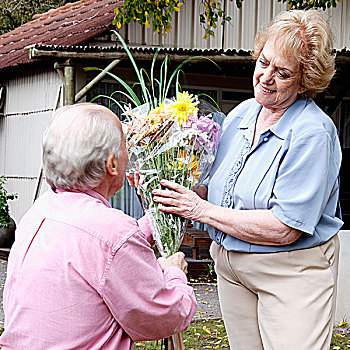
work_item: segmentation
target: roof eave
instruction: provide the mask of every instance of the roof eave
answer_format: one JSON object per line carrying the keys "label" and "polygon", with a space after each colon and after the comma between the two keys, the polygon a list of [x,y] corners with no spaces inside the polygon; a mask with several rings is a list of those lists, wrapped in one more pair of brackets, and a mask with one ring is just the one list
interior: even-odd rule
{"label": "roof eave", "polygon": [[[124,60],[129,58],[126,52],[102,50],[95,52],[80,50],[75,50],[74,47],[70,47],[69,50],[64,50],[61,46],[58,50],[52,47],[39,46],[35,44],[27,47],[29,50],[29,59],[77,59],[81,60],[88,59],[93,59],[112,60],[117,59]],[[170,52],[164,51],[163,47],[163,51],[159,52],[157,56],[158,59],[164,59],[166,55],[170,55],[172,61],[183,61],[190,58],[193,63],[198,62],[203,60],[202,55],[211,59],[216,62],[221,62],[250,63],[254,63],[254,58],[250,55],[248,51],[243,54],[236,53],[232,53],[231,50],[214,50],[214,54],[208,50],[194,50],[192,53],[191,50],[185,50],[177,52],[176,48]],[[336,52],[336,63],[341,64],[346,64],[350,63],[350,56],[348,51],[341,50]],[[141,52],[133,51],[132,56],[138,60],[149,60],[153,59],[155,52],[151,51],[147,52]],[[199,51],[201,55],[197,55]]]}
{"label": "roof eave", "polygon": [[[127,52],[92,52],[70,51],[59,50],[38,48],[34,45],[29,47],[29,58],[32,59],[97,59],[110,60],[119,59],[124,60],[129,58]],[[249,55],[244,56],[238,55],[228,55],[224,53],[219,54],[214,54],[207,57],[216,62],[231,62],[250,63],[254,62],[254,58]],[[159,52],[156,59],[163,59],[170,54],[172,61],[183,61],[190,58],[192,63],[203,61],[203,57],[185,53],[166,53]],[[146,53],[140,52],[133,52],[132,55],[136,60],[151,60],[154,56],[153,52]]]}

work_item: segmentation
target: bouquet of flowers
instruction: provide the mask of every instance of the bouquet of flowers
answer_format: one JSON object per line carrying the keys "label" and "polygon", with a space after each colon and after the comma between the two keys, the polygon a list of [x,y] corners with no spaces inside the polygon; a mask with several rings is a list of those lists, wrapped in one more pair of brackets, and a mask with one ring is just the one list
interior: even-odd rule
{"label": "bouquet of flowers", "polygon": [[167,99],[157,107],[152,109],[146,104],[124,113],[130,120],[124,124],[124,130],[127,136],[127,147],[129,154],[129,172],[137,171],[141,178],[142,203],[144,210],[150,212],[153,225],[153,234],[158,250],[163,257],[168,257],[178,250],[182,241],[187,225],[187,221],[176,215],[160,212],[157,208],[158,204],[152,201],[152,191],[160,186],[160,180],[164,179],[178,183],[188,188],[193,188],[199,181],[207,176],[215,157],[220,135],[220,127],[218,123],[214,122],[211,115],[200,115],[199,101],[187,92],[179,92],[177,99]]}
{"label": "bouquet of flowers", "polygon": [[[153,235],[161,255],[166,258],[176,252],[180,246],[188,223],[178,216],[164,213],[157,210],[157,205],[152,199],[152,190],[160,186],[160,180],[165,179],[176,182],[191,189],[199,182],[206,177],[214,160],[220,133],[219,123],[214,122],[213,115],[220,120],[224,115],[208,105],[186,92],[179,92],[180,83],[179,74],[184,73],[181,68],[188,62],[195,59],[208,60],[219,68],[217,64],[207,57],[201,56],[194,56],[183,61],[168,77],[168,67],[169,59],[166,54],[159,70],[159,78],[154,77],[157,55],[161,49],[157,49],[152,62],[150,75],[143,68],[139,69],[129,49],[120,34],[113,31],[123,46],[134,68],[138,81],[135,85],[140,86],[141,94],[137,95],[133,89],[122,79],[109,71],[109,66],[105,70],[94,67],[86,67],[85,70],[99,70],[113,78],[122,86],[122,90],[115,91],[110,95],[98,95],[91,102],[99,98],[108,99],[110,108],[118,106],[128,120],[122,124],[127,137],[127,144],[129,155],[129,172],[138,172],[141,176],[142,204],[153,224]],[[181,333],[166,339],[169,349],[183,350],[184,348]],[[167,98],[173,85],[175,89],[175,97],[171,99]],[[131,109],[130,102],[136,107]]]}

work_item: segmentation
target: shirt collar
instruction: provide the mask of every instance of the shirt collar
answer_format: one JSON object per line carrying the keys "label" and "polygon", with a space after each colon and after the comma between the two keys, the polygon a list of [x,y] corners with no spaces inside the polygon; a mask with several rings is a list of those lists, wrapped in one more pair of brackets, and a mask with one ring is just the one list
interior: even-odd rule
{"label": "shirt collar", "polygon": [[[291,122],[298,118],[299,115],[306,106],[308,100],[303,99],[299,99],[290,106],[277,123],[272,126],[269,130],[281,139],[285,139],[290,129]],[[254,130],[257,117],[262,107],[255,99],[254,102],[247,112],[238,126],[238,128],[243,129],[252,129]]]}
{"label": "shirt collar", "polygon": [[65,192],[72,193],[80,193],[88,195],[98,200],[99,200],[105,205],[110,208],[111,208],[111,206],[109,202],[101,195],[95,191],[93,190],[87,190],[83,191],[75,190],[69,190],[53,188],[51,189],[56,193],[67,193]]}
{"label": "shirt collar", "polygon": [[299,99],[293,103],[286,111],[277,123],[273,125],[270,129],[276,136],[282,139],[286,138],[291,126],[306,106],[307,104],[307,100],[303,99]]}
{"label": "shirt collar", "polygon": [[242,120],[238,126],[239,129],[247,129],[251,127],[252,125],[254,126],[258,115],[262,107],[254,98],[253,101],[253,102],[251,106],[250,106]]}

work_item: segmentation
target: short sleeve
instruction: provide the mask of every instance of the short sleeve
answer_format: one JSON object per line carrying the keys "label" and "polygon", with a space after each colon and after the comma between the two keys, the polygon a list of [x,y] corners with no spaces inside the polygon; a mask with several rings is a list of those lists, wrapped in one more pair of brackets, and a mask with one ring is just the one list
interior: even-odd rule
{"label": "short sleeve", "polygon": [[339,168],[334,161],[334,146],[330,135],[323,129],[314,129],[304,133],[297,137],[292,138],[289,147],[281,161],[270,201],[270,207],[275,216],[282,222],[291,227],[313,235],[317,224],[328,202],[337,181]]}

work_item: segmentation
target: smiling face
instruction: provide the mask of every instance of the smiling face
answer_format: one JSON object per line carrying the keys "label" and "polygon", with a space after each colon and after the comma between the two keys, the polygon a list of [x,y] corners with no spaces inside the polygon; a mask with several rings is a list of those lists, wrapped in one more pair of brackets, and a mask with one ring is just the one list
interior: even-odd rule
{"label": "smiling face", "polygon": [[285,57],[280,55],[277,48],[278,44],[275,44],[273,40],[269,39],[266,43],[257,60],[253,77],[254,91],[255,98],[262,106],[275,112],[284,110],[296,101],[299,92],[300,94],[299,79],[300,74],[297,63],[294,57]]}

